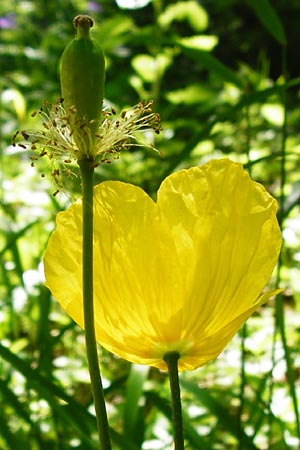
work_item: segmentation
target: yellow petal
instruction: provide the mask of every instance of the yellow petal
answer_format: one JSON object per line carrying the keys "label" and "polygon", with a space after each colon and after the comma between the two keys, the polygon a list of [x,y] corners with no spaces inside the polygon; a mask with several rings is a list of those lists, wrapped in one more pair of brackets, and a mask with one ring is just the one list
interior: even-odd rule
{"label": "yellow petal", "polygon": [[[202,321],[207,329],[212,329],[240,313],[253,304],[270,277],[277,260],[281,245],[281,236],[276,217],[277,203],[267,192],[263,186],[251,180],[240,164],[234,163],[227,159],[211,161],[207,164],[171,175],[164,181],[158,193],[158,202],[161,212],[170,225],[186,282],[186,298],[187,304],[186,329],[191,330],[191,319],[189,314],[191,310],[198,312],[194,317],[195,325],[198,329]],[[200,300],[202,307],[198,308]]]}
{"label": "yellow petal", "polygon": [[[96,332],[98,341],[109,350],[130,361],[165,368],[163,357],[165,352],[175,350],[181,354],[179,370],[196,368],[216,357],[224,348],[241,325],[266,298],[258,298],[269,278],[276,263],[281,245],[281,237],[276,217],[277,203],[261,185],[252,181],[241,165],[226,159],[211,161],[203,166],[177,172],[165,179],[158,192],[156,204],[141,188],[120,182],[105,182],[95,187],[94,196],[94,291]],[[66,311],[79,325],[83,326],[81,283],[81,205],[80,201],[58,216],[56,229],[50,238],[44,260],[47,285]]]}

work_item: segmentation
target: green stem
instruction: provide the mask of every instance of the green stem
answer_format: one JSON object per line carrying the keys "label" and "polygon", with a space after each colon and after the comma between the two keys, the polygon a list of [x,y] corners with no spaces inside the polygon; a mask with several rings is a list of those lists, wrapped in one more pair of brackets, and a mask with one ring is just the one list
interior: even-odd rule
{"label": "green stem", "polygon": [[[296,433],[299,441],[300,439],[300,416],[298,400],[296,389],[295,376],[294,374],[295,370],[289,345],[288,346],[286,327],[284,306],[283,303],[283,297],[281,293],[276,300],[276,309],[275,313],[276,317],[276,326],[279,330],[284,351],[287,370],[287,378],[294,410],[295,418]],[[286,208],[286,195],[285,188],[287,180],[287,140],[288,136],[287,117],[287,106],[286,89],[284,89],[282,93],[282,104],[284,108],[284,119],[282,127],[281,150],[281,189],[279,201],[279,212],[278,219],[281,229],[283,229],[286,216],[285,210]],[[282,73],[286,83],[288,78],[287,59],[287,50],[286,46],[282,46]],[[282,250],[279,259],[277,277],[277,285],[280,285],[282,268],[283,264],[282,259]],[[298,449],[300,450],[300,445],[298,442]]]}
{"label": "green stem", "polygon": [[163,358],[167,365],[168,369],[169,380],[170,386],[172,405],[173,419],[173,426],[175,450],[184,450],[183,424],[182,417],[182,410],[180,392],[179,378],[178,373],[178,361],[181,355],[175,351],[166,353]]}
{"label": "green stem", "polygon": [[237,450],[242,450],[244,447],[244,441],[243,422],[242,418],[243,416],[245,404],[245,399],[246,377],[246,372],[245,368],[246,358],[246,352],[245,343],[247,335],[247,325],[245,322],[241,330],[241,357],[240,380],[240,389],[239,396],[240,404],[238,410],[238,446]]}
{"label": "green stem", "polygon": [[[246,368],[245,370],[246,360],[246,349],[245,344],[247,336],[247,323],[244,323],[241,330],[241,356],[240,379],[240,387],[239,396],[240,404],[238,410],[238,446],[237,450],[241,450],[245,447],[243,428],[243,420],[242,420],[244,411],[245,403],[246,374]],[[244,110],[244,121],[246,122],[245,137],[246,139],[245,152],[247,156],[248,170],[249,175],[251,176],[251,160],[250,156],[251,144],[251,130],[250,111],[249,106],[246,106]]]}
{"label": "green stem", "polygon": [[93,187],[94,169],[90,160],[86,158],[78,162],[81,171],[82,185],[82,213],[83,217],[82,228],[82,273],[83,295],[84,322],[87,357],[95,408],[96,414],[100,446],[100,450],[111,450],[109,430],[104,395],[99,365],[94,322],[93,284]]}

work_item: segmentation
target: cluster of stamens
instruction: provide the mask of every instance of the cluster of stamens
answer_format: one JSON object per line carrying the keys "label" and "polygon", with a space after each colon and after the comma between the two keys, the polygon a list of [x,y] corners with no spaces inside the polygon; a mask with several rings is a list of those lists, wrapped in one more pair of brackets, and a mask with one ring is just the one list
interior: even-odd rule
{"label": "cluster of stamens", "polygon": [[102,111],[102,120],[94,137],[91,133],[91,122],[78,121],[76,108],[72,107],[67,111],[63,108],[63,100],[59,99],[54,105],[46,103],[37,111],[32,113],[33,117],[37,115],[41,118],[43,129],[31,131],[18,131],[13,135],[12,143],[30,151],[31,166],[40,158],[46,156],[50,159],[52,166],[51,175],[59,190],[62,186],[62,173],[68,175],[73,173],[72,167],[82,158],[88,158],[95,167],[102,163],[110,163],[113,159],[117,159],[121,151],[127,150],[131,147],[144,146],[154,148],[151,144],[139,143],[136,133],[140,130],[147,130],[151,129],[158,134],[161,130],[159,114],[152,112],[152,102],[141,102],[127,111],[123,111],[118,117],[114,108]]}

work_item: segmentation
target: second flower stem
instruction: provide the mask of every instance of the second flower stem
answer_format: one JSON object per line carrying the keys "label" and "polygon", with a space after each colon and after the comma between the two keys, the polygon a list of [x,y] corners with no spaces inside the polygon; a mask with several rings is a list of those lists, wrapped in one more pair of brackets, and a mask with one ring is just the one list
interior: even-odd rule
{"label": "second flower stem", "polygon": [[96,414],[98,431],[100,444],[100,450],[111,450],[109,430],[104,395],[98,358],[94,320],[93,283],[93,188],[94,170],[92,162],[88,158],[78,161],[81,172],[82,188],[82,275],[83,297],[84,323],[87,357]]}
{"label": "second flower stem", "polygon": [[174,438],[175,450],[184,450],[183,424],[182,419],[182,412],[180,392],[179,378],[178,373],[178,361],[181,355],[175,351],[166,353],[163,358],[167,365],[168,369],[169,380],[170,386],[172,405],[173,419],[173,428]]}

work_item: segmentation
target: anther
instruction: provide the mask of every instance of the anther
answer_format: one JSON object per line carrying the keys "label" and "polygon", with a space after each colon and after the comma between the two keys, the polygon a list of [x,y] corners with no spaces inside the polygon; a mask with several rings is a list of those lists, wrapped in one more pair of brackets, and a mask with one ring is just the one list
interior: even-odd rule
{"label": "anther", "polygon": [[21,133],[25,140],[29,139],[30,136],[24,131],[21,131]]}

